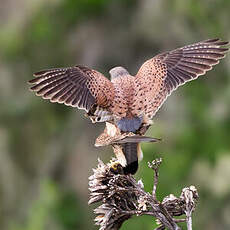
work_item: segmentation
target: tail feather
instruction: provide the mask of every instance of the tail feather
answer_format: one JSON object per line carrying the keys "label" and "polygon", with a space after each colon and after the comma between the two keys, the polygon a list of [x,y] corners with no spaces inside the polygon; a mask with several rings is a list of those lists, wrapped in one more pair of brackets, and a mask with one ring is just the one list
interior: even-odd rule
{"label": "tail feather", "polygon": [[123,153],[124,153],[126,161],[126,166],[124,168],[124,173],[127,174],[135,174],[137,172],[138,166],[138,143],[125,143],[123,144],[122,145]]}
{"label": "tail feather", "polygon": [[138,160],[141,160],[143,156],[142,153],[141,147],[140,146],[140,142],[155,142],[161,140],[161,139],[154,138],[136,135],[135,136],[125,137],[124,139],[116,141],[114,144],[122,147],[122,154],[124,157],[125,162],[124,166],[125,166],[123,169],[125,174],[134,174],[137,172],[138,168]]}
{"label": "tail feather", "polygon": [[158,138],[146,137],[148,136],[133,135],[135,136],[130,136],[123,138],[124,139],[114,141],[114,143],[118,144],[127,143],[133,143],[148,142],[155,142],[160,141],[162,140]]}

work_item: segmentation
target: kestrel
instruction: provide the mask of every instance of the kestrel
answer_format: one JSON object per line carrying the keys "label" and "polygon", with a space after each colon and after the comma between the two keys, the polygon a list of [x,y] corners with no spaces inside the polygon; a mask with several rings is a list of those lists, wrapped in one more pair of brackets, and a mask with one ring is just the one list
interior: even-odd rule
{"label": "kestrel", "polygon": [[119,128],[115,125],[111,123],[107,122],[106,121],[106,126],[104,131],[96,140],[95,145],[96,147],[103,146],[112,145],[114,153],[123,169],[124,174],[135,174],[138,168],[138,161],[142,160],[143,156],[143,152],[142,152],[140,143],[143,142],[156,142],[161,140],[157,138],[154,138],[148,137],[141,135],[135,135],[134,133],[130,132],[129,133],[125,132],[121,132]]}
{"label": "kestrel", "polygon": [[111,145],[116,144],[133,143],[150,142],[154,142],[159,141],[162,139],[156,138],[154,138],[141,135],[135,135],[134,133],[130,132],[121,132],[119,128],[115,125],[109,122],[106,122],[106,126],[103,133],[99,135],[95,142],[95,146],[98,147]]}
{"label": "kestrel", "polygon": [[151,124],[151,120],[169,95],[180,86],[191,80],[198,78],[198,76],[203,75],[215,65],[224,57],[228,49],[221,47],[229,43],[218,39],[210,39],[160,54],[144,62],[135,76],[130,75],[128,71],[122,67],[116,67],[110,70],[111,81],[98,71],[82,66],[78,66],[63,68],[50,69],[41,71],[34,74],[35,78],[29,81],[31,83],[35,85],[30,88],[38,95],[53,102],[63,103],[70,106],[85,110],[90,118],[93,122],[110,122],[114,124],[123,132],[132,132],[138,134],[143,127],[147,127]]}

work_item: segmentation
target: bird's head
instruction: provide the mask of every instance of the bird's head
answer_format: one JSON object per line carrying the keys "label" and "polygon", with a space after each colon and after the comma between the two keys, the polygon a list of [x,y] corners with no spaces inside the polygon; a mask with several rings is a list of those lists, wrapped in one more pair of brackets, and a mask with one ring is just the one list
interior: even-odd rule
{"label": "bird's head", "polygon": [[129,75],[129,72],[123,67],[120,66],[112,68],[109,72],[111,77],[111,81],[112,80],[115,78],[125,75]]}

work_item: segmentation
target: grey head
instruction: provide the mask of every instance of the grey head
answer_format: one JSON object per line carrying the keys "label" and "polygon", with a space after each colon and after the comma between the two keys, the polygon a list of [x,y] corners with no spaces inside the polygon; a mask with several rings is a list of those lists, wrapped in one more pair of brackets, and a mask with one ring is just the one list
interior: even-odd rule
{"label": "grey head", "polygon": [[123,67],[120,66],[112,68],[109,72],[111,77],[111,81],[112,80],[115,78],[126,75],[129,75],[129,72]]}

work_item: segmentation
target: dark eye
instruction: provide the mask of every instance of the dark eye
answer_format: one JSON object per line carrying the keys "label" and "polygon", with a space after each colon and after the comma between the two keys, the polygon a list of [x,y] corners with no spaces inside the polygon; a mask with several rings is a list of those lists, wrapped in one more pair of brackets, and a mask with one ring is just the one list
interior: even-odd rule
{"label": "dark eye", "polygon": [[101,117],[97,117],[96,120],[96,121],[100,121],[101,119]]}

